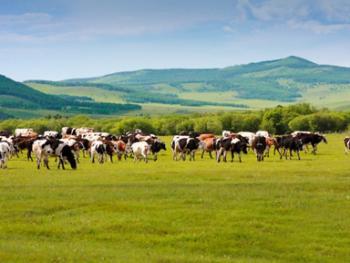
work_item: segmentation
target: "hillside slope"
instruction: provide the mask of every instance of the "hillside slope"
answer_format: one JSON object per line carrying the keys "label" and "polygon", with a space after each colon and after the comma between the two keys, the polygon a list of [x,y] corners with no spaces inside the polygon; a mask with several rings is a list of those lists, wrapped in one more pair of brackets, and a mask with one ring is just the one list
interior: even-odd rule
{"label": "hillside slope", "polygon": [[2,110],[10,109],[17,110],[21,109],[24,110],[49,110],[68,113],[106,114],[124,112],[131,110],[136,110],[141,108],[137,105],[125,104],[97,103],[90,98],[79,96],[72,97],[74,96],[60,95],[62,96],[51,95],[38,91],[22,83],[14,81],[0,74],[0,106]]}
{"label": "hillside slope", "polygon": [[[299,57],[292,56],[282,59],[253,63],[217,69],[173,69],[153,70],[149,69],[127,72],[115,73],[99,77],[83,79],[72,79],[59,82],[37,81],[29,81],[28,85],[43,91],[56,94],[68,87],[73,91],[81,88],[88,89],[101,90],[114,95],[117,100],[124,102],[169,104],[184,106],[225,106],[240,107],[260,105],[264,107],[274,103],[288,103],[302,101],[310,102],[318,105],[343,108],[350,108],[350,101],[344,98],[350,95],[350,68],[317,64]],[[45,88],[39,85],[46,85]]]}

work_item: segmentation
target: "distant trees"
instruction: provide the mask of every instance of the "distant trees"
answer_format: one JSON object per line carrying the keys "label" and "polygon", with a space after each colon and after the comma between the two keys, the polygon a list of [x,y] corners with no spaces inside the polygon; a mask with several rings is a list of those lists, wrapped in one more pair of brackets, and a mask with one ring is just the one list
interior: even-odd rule
{"label": "distant trees", "polygon": [[225,112],[209,114],[176,115],[153,117],[146,116],[130,117],[108,118],[93,118],[83,115],[77,115],[73,117],[49,116],[47,118],[23,120],[19,119],[11,119],[0,121],[0,130],[14,131],[15,128],[22,127],[30,127],[39,132],[47,130],[61,130],[62,127],[67,126],[74,127],[89,126],[101,131],[106,131],[115,134],[121,134],[138,128],[148,133],[153,133],[161,135],[171,135],[186,131],[211,132],[216,134],[220,134],[222,130],[243,131],[250,131],[254,132],[260,129],[268,130],[271,134],[284,134],[296,130],[304,130],[324,132],[338,132],[345,131],[350,126],[350,112],[337,112],[326,110],[318,110],[308,104],[297,104],[289,106],[281,106],[259,111],[247,111]]}

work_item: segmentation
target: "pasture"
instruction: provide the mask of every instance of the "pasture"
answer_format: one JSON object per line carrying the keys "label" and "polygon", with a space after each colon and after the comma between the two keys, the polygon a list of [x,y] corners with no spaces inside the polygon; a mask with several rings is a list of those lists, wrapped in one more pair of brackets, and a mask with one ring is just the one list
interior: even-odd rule
{"label": "pasture", "polygon": [[102,164],[91,164],[87,158],[82,160],[77,170],[57,170],[54,160],[50,159],[51,170],[36,170],[35,163],[27,162],[24,154],[20,159],[14,158],[8,162],[8,170],[0,170],[0,262],[12,261],[67,262],[71,261],[98,262],[285,262],[349,262],[350,256],[350,157],[344,154],[343,135],[328,135],[328,145],[320,143],[318,155],[301,154],[302,160],[282,160],[272,155],[259,164],[252,153],[242,156],[243,162],[217,163],[206,155],[202,160],[197,152],[196,162],[173,162],[169,145],[170,137],[163,138],[167,143],[167,152],[161,152],[157,162],[135,163],[131,160]]}

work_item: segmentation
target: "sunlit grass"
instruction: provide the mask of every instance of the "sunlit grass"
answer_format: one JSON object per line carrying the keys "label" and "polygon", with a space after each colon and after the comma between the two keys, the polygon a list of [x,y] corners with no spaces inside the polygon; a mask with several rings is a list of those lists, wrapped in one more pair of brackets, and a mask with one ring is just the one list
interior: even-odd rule
{"label": "sunlit grass", "polygon": [[[59,262],[76,261],[99,262],[103,261],[116,262],[295,262],[346,262],[350,260],[350,186],[349,157],[344,154],[342,140],[345,135],[328,135],[329,143],[320,145],[318,155],[302,154],[302,160],[285,161],[273,155],[262,163],[257,163],[252,152],[243,157],[243,163],[231,162],[218,164],[207,156],[202,161],[197,154],[196,162],[172,162],[170,150],[161,154],[157,162],[135,163],[131,160],[103,164],[91,164],[88,159],[83,160],[77,171],[56,169],[56,163],[51,159],[51,170],[36,170],[34,163],[28,162],[23,157],[9,161],[9,169],[0,171],[0,262],[13,261],[42,261]],[[169,145],[170,138],[165,138]]]}

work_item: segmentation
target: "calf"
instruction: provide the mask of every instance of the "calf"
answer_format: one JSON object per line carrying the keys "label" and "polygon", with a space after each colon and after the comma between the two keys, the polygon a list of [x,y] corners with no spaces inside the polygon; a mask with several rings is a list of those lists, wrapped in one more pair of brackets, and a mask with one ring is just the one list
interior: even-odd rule
{"label": "calf", "polygon": [[264,154],[267,146],[266,142],[266,138],[263,136],[256,136],[253,141],[252,144],[252,148],[256,154],[257,158],[257,162],[258,160],[259,162],[264,160]]}
{"label": "calf", "polygon": [[348,154],[350,150],[350,137],[346,137],[344,140],[345,149],[345,153]]}
{"label": "calf", "polygon": [[144,142],[136,142],[133,144],[131,146],[134,157],[134,161],[140,160],[139,161],[143,159],[147,164],[148,160],[148,155],[150,152],[151,148],[149,144],[148,143],[143,141]]}

